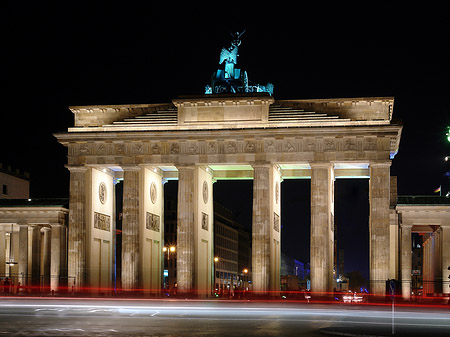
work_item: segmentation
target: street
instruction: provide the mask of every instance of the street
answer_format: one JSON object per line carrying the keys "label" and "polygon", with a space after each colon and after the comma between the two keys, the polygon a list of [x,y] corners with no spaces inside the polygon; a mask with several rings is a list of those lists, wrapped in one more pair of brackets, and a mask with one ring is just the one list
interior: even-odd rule
{"label": "street", "polygon": [[369,306],[337,304],[314,304],[285,302],[198,300],[97,299],[51,298],[4,298],[0,299],[0,335],[11,336],[251,336],[311,336],[344,335],[351,336],[362,335],[391,336],[393,325],[396,336],[448,336],[450,332],[450,310],[445,308],[401,307],[395,309],[393,320],[390,306]]}

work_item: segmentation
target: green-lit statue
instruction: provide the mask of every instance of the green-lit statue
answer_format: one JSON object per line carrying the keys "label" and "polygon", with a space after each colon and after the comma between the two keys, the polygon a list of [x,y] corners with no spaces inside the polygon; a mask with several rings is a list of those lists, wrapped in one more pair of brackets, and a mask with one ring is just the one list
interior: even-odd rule
{"label": "green-lit statue", "polygon": [[236,93],[259,92],[268,92],[271,96],[273,93],[273,86],[270,82],[265,86],[257,84],[253,84],[249,82],[246,71],[236,68],[238,53],[238,48],[241,43],[240,37],[245,33],[245,29],[242,33],[238,32],[230,34],[232,37],[231,46],[227,48],[222,48],[220,55],[219,63],[220,67],[213,75],[211,81],[211,85],[207,85],[205,89],[205,94]]}

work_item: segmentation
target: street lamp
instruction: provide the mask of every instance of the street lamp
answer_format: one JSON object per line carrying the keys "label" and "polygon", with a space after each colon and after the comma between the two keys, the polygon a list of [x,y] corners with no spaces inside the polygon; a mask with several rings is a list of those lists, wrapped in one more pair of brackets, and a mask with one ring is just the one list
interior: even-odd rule
{"label": "street lamp", "polygon": [[217,298],[218,297],[217,290],[218,292],[218,288],[215,286],[217,285],[216,280],[216,264],[219,260],[219,259],[216,255],[214,258],[214,266],[213,264],[214,269],[213,273],[214,277],[213,276],[214,282],[214,294]]}
{"label": "street lamp", "polygon": [[13,252],[13,239],[12,235],[13,231],[13,226],[11,223],[11,231],[10,233],[6,233],[7,236],[9,236],[9,261],[6,261],[6,265],[7,265],[11,267],[19,263],[14,261]]}
{"label": "street lamp", "polygon": [[171,247],[165,246],[163,248],[163,252],[167,252],[168,258],[169,261],[170,257],[170,253],[174,253],[176,251],[176,247],[174,246],[169,246]]}

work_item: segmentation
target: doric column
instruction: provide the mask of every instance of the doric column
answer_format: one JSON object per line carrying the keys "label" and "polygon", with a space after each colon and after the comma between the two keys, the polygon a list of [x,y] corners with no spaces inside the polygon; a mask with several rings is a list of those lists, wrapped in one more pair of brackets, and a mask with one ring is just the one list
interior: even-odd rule
{"label": "doric column", "polygon": [[434,259],[435,263],[434,264],[435,267],[434,272],[434,282],[435,292],[438,293],[446,292],[446,289],[442,289],[442,272],[441,268],[442,264],[442,250],[441,246],[442,242],[442,232],[441,228],[438,228],[434,233],[435,238],[434,245],[434,253],[433,251]]}
{"label": "doric column", "polygon": [[442,290],[446,293],[450,292],[450,269],[449,271],[450,265],[450,226],[441,226],[441,253],[442,283]]}
{"label": "doric column", "polygon": [[51,224],[51,240],[50,275],[50,290],[56,292],[60,291],[60,277],[64,276],[65,262],[65,227],[60,224]]}
{"label": "doric column", "polygon": [[412,252],[411,225],[402,225],[401,228],[401,275],[402,293],[403,299],[408,300],[410,299],[411,291],[411,281],[412,259]]}
{"label": "doric column", "polygon": [[328,163],[310,163],[311,169],[311,226],[310,259],[311,288],[313,292],[326,292],[332,290],[333,284],[334,228],[334,169],[332,164]]}
{"label": "doric column", "polygon": [[40,255],[41,257],[40,250],[41,252],[40,243],[41,239],[40,226],[32,225],[31,228],[31,284],[33,292],[39,291],[40,285]]}
{"label": "doric column", "polygon": [[129,290],[138,289],[139,285],[139,200],[139,193],[140,167],[123,167],[124,172],[123,193],[123,207],[122,230],[122,290]]}
{"label": "doric column", "polygon": [[280,194],[281,196],[281,177],[277,166],[272,164],[258,164],[253,166],[254,173],[253,184],[253,205],[252,228],[252,282],[253,292],[263,294],[269,291],[271,295],[276,295],[280,289],[281,247],[281,209],[280,205],[281,201]]}
{"label": "doric column", "polygon": [[252,285],[254,293],[265,293],[269,290],[270,268],[270,173],[271,165],[254,165],[253,192],[253,204],[252,227]]}
{"label": "doric column", "polygon": [[178,221],[177,228],[177,272],[178,292],[185,293],[192,291],[195,294],[202,297],[206,297],[211,295],[212,288],[213,266],[213,242],[214,224],[212,182],[212,174],[210,169],[206,167],[196,166],[178,166],[178,208],[177,217]]}
{"label": "doric column", "polygon": [[42,228],[43,236],[43,240],[41,248],[42,250],[42,263],[41,265],[42,269],[41,274],[43,277],[43,282],[42,286],[43,286],[45,290],[49,290],[50,284],[50,273],[51,251],[50,253],[51,247],[51,229],[48,227],[44,227]]}
{"label": "doric column", "polygon": [[86,277],[86,191],[86,177],[87,167],[69,167],[70,173],[70,186],[69,209],[69,223],[68,246],[68,267],[69,287],[73,286],[75,290],[79,290],[85,285]]}
{"label": "doric column", "polygon": [[425,296],[429,293],[431,293],[431,285],[432,281],[431,274],[431,263],[432,265],[431,257],[432,237],[428,235],[428,238],[424,241],[422,246],[423,248],[423,278],[422,276],[423,283],[423,292]]}
{"label": "doric column", "polygon": [[28,224],[19,224],[19,258],[18,262],[19,270],[19,281],[21,284],[21,286],[28,286]]}
{"label": "doric column", "polygon": [[178,291],[181,293],[186,293],[192,290],[194,285],[195,252],[194,241],[194,224],[195,202],[194,193],[195,195],[195,180],[196,166],[188,166],[186,167],[178,167],[178,198],[177,221],[177,275]]}
{"label": "doric column", "polygon": [[369,227],[370,239],[370,292],[376,295],[384,295],[386,287],[386,281],[389,276],[389,271],[390,259],[389,255],[390,249],[390,237],[389,232],[390,218],[389,214],[390,196],[390,162],[384,162],[382,163],[370,163],[370,185],[369,189],[370,215]]}
{"label": "doric column", "polygon": [[0,225],[0,275],[5,275],[6,265],[6,232]]}

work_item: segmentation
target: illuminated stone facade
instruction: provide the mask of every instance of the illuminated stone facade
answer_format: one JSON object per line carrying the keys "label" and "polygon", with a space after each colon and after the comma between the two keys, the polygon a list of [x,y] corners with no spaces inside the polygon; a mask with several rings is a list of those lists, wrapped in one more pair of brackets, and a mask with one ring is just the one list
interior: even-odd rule
{"label": "illuminated stone facade", "polygon": [[[398,150],[402,127],[392,121],[394,98],[367,98],[275,101],[273,97],[265,94],[242,94],[236,95],[210,95],[174,99],[171,104],[72,107],[76,124],[66,132],[54,135],[68,148],[68,167],[70,171],[69,274],[79,289],[86,285],[110,286],[111,278],[112,245],[114,224],[110,225],[111,233],[94,227],[95,211],[113,219],[113,179],[124,179],[124,198],[122,268],[122,288],[127,289],[156,289],[162,286],[162,269],[163,225],[158,232],[146,226],[146,213],[162,215],[163,201],[156,205],[150,195],[156,191],[156,200],[163,200],[163,182],[168,179],[178,179],[177,279],[179,292],[195,292],[206,296],[211,293],[213,280],[213,226],[212,197],[213,181],[220,179],[253,179],[252,277],[254,291],[261,294],[278,292],[280,287],[281,219],[281,189],[283,179],[311,178],[311,282],[313,291],[332,291],[333,279],[334,179],[342,177],[370,177],[370,276],[374,293],[384,293],[384,283],[389,277],[391,265],[390,189],[389,180],[391,160]],[[102,202],[101,186],[103,182],[107,198]],[[157,188],[151,192],[152,181]]]}
{"label": "illuminated stone facade", "polygon": [[53,292],[70,291],[73,281],[67,277],[67,221],[69,212],[66,199],[43,199],[31,200],[1,200],[0,205],[0,279],[8,278],[13,286],[10,292],[21,293],[38,292],[46,294]]}
{"label": "illuminated stone facade", "polygon": [[395,208],[395,221],[394,225],[398,225],[399,230],[398,234],[399,250],[400,254],[395,255],[396,251],[391,248],[391,256],[395,259],[398,266],[398,274],[391,275],[391,278],[400,279],[402,282],[402,294],[405,299],[410,299],[412,291],[412,250],[411,233],[418,233],[422,238],[422,250],[423,256],[421,273],[423,286],[423,295],[447,293],[450,294],[450,269],[450,225],[450,199],[445,197],[421,196],[403,196],[398,198],[397,204]]}

